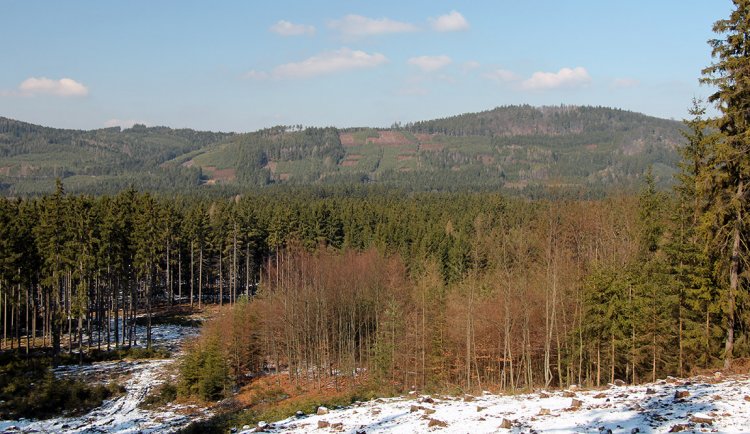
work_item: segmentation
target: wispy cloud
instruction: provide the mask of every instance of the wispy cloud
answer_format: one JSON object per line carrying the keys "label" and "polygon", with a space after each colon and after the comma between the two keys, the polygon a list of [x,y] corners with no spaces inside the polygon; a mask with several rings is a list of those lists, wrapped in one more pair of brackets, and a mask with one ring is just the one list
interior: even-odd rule
{"label": "wispy cloud", "polygon": [[530,90],[540,90],[577,87],[586,85],[591,82],[591,78],[586,69],[582,67],[574,68],[563,68],[556,72],[536,72],[528,79],[522,82],[522,88]]}
{"label": "wispy cloud", "polygon": [[21,95],[29,96],[40,95],[49,95],[61,97],[82,97],[88,95],[89,91],[87,87],[81,83],[69,78],[62,78],[58,80],[51,79],[44,77],[30,77],[23,81],[18,87]]}
{"label": "wispy cloud", "polygon": [[434,31],[445,32],[461,31],[469,29],[470,25],[463,15],[454,10],[449,13],[429,20]]}
{"label": "wispy cloud", "polygon": [[243,74],[243,78],[257,80],[261,80],[269,78],[270,76],[267,72],[263,71],[251,70]]}
{"label": "wispy cloud", "polygon": [[440,55],[436,56],[423,56],[413,57],[408,59],[408,63],[419,68],[425,72],[430,72],[438,70],[452,63],[452,59],[446,55]]}
{"label": "wispy cloud", "polygon": [[354,37],[411,32],[418,30],[417,26],[410,23],[398,21],[387,18],[378,18],[376,19],[354,14],[350,14],[339,20],[334,20],[329,23],[329,27],[340,32],[344,37]]}
{"label": "wispy cloud", "polygon": [[462,65],[462,69],[465,73],[466,72],[477,69],[481,67],[481,64],[477,61],[471,60],[473,61],[468,61],[463,63]]}
{"label": "wispy cloud", "polygon": [[638,80],[630,78],[617,78],[612,81],[612,86],[616,88],[630,88],[638,86],[640,83]]}
{"label": "wispy cloud", "polygon": [[245,78],[260,80],[269,78],[278,79],[295,79],[326,75],[349,70],[373,68],[389,61],[383,54],[377,53],[370,54],[363,51],[346,48],[333,51],[324,52],[301,61],[288,63],[277,66],[270,72],[251,70],[244,75]]}
{"label": "wispy cloud", "polygon": [[282,36],[293,36],[310,35],[314,35],[316,31],[315,27],[311,25],[297,24],[285,20],[281,20],[271,26],[269,30],[272,32]]}
{"label": "wispy cloud", "polygon": [[503,69],[496,69],[482,74],[483,77],[490,80],[501,82],[510,82],[519,80],[520,78],[519,76],[511,71]]}

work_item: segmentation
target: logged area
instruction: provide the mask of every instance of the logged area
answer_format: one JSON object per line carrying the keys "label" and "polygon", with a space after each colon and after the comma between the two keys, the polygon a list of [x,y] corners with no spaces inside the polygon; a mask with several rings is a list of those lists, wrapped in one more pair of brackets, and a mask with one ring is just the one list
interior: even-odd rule
{"label": "logged area", "polygon": [[[173,432],[195,421],[207,418],[211,414],[202,407],[193,404],[161,403],[166,405],[152,407],[148,405],[154,398],[155,393],[162,390],[165,384],[175,383],[176,373],[174,363],[185,340],[197,334],[199,329],[194,325],[160,324],[153,327],[152,351],[137,343],[123,351],[107,356],[108,361],[88,361],[80,365],[75,357],[69,363],[53,369],[50,375],[62,382],[54,387],[67,389],[78,387],[80,395],[86,396],[86,386],[104,387],[114,392],[103,396],[88,408],[67,406],[61,411],[51,406],[49,402],[37,403],[46,413],[36,410],[14,420],[0,420],[0,431],[8,433],[16,432],[117,433],[150,433]],[[53,399],[54,395],[47,396],[35,389],[33,382],[30,386],[32,398],[44,401]],[[137,325],[134,331],[135,336],[145,336],[145,328]],[[11,403],[3,401],[5,409]],[[61,395],[65,390],[58,390],[56,394]],[[7,387],[2,393],[8,393]]]}
{"label": "logged area", "polygon": [[320,407],[316,414],[295,416],[272,424],[264,423],[257,427],[239,432],[243,434],[254,432],[286,433],[332,432],[401,433],[419,433],[424,432],[461,433],[534,432],[590,432],[613,433],[686,432],[741,432],[746,431],[750,408],[746,401],[750,398],[750,380],[747,375],[725,378],[718,374],[716,377],[697,377],[682,381],[672,378],[638,386],[612,385],[604,390],[572,391],[541,391],[537,393],[514,395],[497,395],[487,392],[479,395],[443,396],[417,395],[355,403],[335,410]]}

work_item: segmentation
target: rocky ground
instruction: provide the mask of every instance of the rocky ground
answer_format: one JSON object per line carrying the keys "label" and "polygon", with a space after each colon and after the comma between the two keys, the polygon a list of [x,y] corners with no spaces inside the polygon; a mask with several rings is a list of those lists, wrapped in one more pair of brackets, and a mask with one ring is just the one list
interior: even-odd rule
{"label": "rocky ground", "polygon": [[601,433],[733,432],[750,432],[750,375],[725,376],[717,374],[713,376],[684,379],[669,378],[649,384],[630,386],[619,383],[600,390],[584,390],[549,391],[520,395],[497,395],[486,393],[479,396],[450,397],[446,396],[411,396],[376,400],[334,410],[320,408],[316,415],[301,415],[272,424],[261,423],[259,427],[247,429],[241,432],[304,433],[312,432],[371,433],[408,433],[431,432],[472,434],[504,432],[523,433],[543,432],[566,433],[590,432]]}

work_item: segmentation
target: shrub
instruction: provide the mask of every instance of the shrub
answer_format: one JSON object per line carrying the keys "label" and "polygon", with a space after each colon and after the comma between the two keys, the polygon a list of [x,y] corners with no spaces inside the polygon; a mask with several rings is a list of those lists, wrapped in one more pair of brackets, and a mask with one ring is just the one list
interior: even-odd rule
{"label": "shrub", "polygon": [[226,396],[229,385],[229,369],[218,342],[218,338],[208,338],[197,342],[187,351],[180,367],[180,382],[178,388],[178,395],[188,397],[196,397],[208,401],[218,400]]}
{"label": "shrub", "polygon": [[125,392],[123,387],[115,383],[90,385],[80,380],[68,379],[56,379],[48,367],[38,368],[31,362],[26,368],[24,363],[18,362],[3,367],[0,383],[0,398],[2,402],[0,406],[0,418],[7,419],[16,419],[22,417],[43,419],[62,415],[79,415],[101,405],[104,400]]}
{"label": "shrub", "polygon": [[139,407],[147,409],[153,409],[161,407],[176,400],[177,396],[177,387],[171,383],[165,383],[155,388],[139,405]]}

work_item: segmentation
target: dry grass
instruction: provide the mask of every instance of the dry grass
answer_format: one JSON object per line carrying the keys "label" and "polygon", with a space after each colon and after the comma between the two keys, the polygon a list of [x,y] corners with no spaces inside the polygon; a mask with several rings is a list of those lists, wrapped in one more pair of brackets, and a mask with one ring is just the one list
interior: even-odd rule
{"label": "dry grass", "polygon": [[[358,378],[356,382],[350,376],[344,377],[324,377],[320,381],[303,379],[293,380],[287,373],[265,375],[257,378],[247,385],[241,388],[238,394],[234,397],[242,406],[247,407],[268,404],[278,404],[282,402],[286,405],[301,405],[313,401],[325,402],[344,396],[350,396],[354,390],[361,388],[366,382],[366,378],[362,377]],[[275,399],[269,399],[269,395],[275,395]]]}
{"label": "dry grass", "polygon": [[349,147],[356,146],[356,141],[355,143],[354,135],[351,133],[341,133],[339,137],[342,145],[346,147]]}

